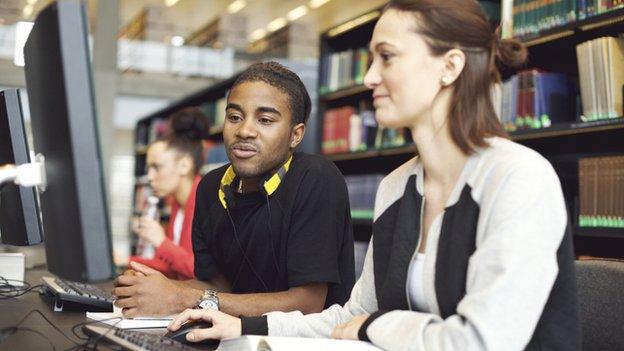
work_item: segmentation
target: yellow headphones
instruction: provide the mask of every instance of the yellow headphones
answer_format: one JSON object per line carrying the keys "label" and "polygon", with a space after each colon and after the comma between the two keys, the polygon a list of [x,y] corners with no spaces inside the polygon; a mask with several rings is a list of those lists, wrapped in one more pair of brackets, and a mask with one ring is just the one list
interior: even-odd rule
{"label": "yellow headphones", "polygon": [[[280,185],[281,181],[288,171],[292,160],[292,154],[289,159],[280,167],[278,171],[268,178],[264,178],[265,180],[262,184],[261,189],[263,189],[266,195],[269,196],[275,192]],[[231,185],[237,177],[231,164],[221,179],[218,195],[220,201],[225,210],[227,207],[227,199],[231,197],[232,190],[231,189]]]}

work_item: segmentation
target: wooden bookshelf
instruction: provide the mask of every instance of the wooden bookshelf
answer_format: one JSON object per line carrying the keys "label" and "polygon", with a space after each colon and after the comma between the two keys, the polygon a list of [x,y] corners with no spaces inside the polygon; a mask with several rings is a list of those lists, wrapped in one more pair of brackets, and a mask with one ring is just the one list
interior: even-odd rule
{"label": "wooden bookshelf", "polygon": [[329,101],[335,100],[356,95],[362,94],[370,91],[371,90],[364,85],[350,86],[352,87],[343,88],[337,91],[325,94],[320,96],[320,100]]}
{"label": "wooden bookshelf", "polygon": [[616,27],[624,25],[624,8],[620,8],[581,20],[573,22],[557,27],[546,30],[540,33],[518,38],[524,42],[526,46],[532,46],[539,45],[562,39],[568,37],[584,37],[592,31],[598,32],[602,29],[615,29]]}
{"label": "wooden bookshelf", "polygon": [[624,228],[595,227],[574,227],[575,235],[591,238],[611,238],[624,239]]}

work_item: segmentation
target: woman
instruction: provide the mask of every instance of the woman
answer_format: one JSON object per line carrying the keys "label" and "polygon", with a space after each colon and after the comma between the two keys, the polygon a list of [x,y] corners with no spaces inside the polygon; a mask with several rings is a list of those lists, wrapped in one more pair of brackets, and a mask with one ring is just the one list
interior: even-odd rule
{"label": "woman", "polygon": [[494,111],[490,95],[492,84],[499,79],[495,61],[518,67],[524,60],[527,52],[519,42],[499,39],[491,30],[487,19],[475,0],[414,0],[390,2],[376,25],[370,45],[373,61],[364,82],[372,89],[378,123],[393,128],[409,127],[419,155],[389,174],[381,183],[376,198],[373,232],[362,275],[344,307],[335,305],[318,314],[274,313],[261,317],[239,319],[214,311],[186,310],[169,327],[175,331],[187,319],[212,320],[213,328],[195,330],[186,337],[190,340],[236,337],[242,333],[368,340],[381,348],[391,350],[439,350],[443,349],[498,350],[542,349],[570,350],[579,348],[579,329],[570,234],[566,232],[567,216],[560,183],[551,165],[536,152],[507,140]]}
{"label": "woman", "polygon": [[158,221],[144,217],[139,220],[138,236],[152,245],[156,248],[154,258],[150,259],[134,256],[130,260],[145,264],[161,272],[170,278],[183,279],[192,279],[194,275],[194,261],[191,237],[196,188],[201,178],[198,174],[203,162],[203,154],[202,139],[208,136],[209,129],[206,117],[197,108],[187,108],[173,115],[170,120],[170,133],[163,138],[157,140],[150,145],[147,152],[147,158],[148,178],[155,195],[160,198],[166,198],[171,207],[171,215],[166,234],[164,229]]}

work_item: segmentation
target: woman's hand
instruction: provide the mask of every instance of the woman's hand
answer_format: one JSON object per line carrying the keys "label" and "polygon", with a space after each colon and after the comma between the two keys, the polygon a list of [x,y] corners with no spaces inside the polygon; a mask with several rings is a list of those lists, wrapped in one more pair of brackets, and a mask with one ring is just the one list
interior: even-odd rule
{"label": "woman's hand", "polygon": [[369,313],[364,315],[356,316],[349,321],[345,323],[337,325],[334,329],[332,333],[331,337],[335,339],[344,339],[359,340],[358,336],[358,332],[360,328],[369,316]]}
{"label": "woman's hand", "polygon": [[139,237],[147,241],[156,247],[160,246],[166,237],[165,232],[163,228],[158,221],[143,217],[139,219],[139,224],[137,233]]}
{"label": "woman's hand", "polygon": [[207,339],[227,339],[240,337],[242,332],[242,325],[240,319],[229,315],[225,313],[208,309],[188,309],[181,313],[169,324],[168,329],[172,331],[179,329],[182,324],[189,320],[203,320],[212,322],[213,327],[205,329],[196,329],[188,333],[186,337],[188,341],[197,342]]}

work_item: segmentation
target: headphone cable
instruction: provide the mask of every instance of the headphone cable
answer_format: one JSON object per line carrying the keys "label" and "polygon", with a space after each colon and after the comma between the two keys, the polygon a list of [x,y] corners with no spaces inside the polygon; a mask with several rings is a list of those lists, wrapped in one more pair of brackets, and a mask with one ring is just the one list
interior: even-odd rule
{"label": "headphone cable", "polygon": [[[243,257],[252,272],[261,283],[263,286],[266,292],[269,292],[268,286],[260,276],[255,270],[251,262],[247,256],[238,237],[236,227],[232,217],[228,208],[226,206],[226,211],[233,228],[234,236],[236,242],[243,255]],[[232,284],[232,288],[238,280],[238,276],[240,275],[241,269],[238,273]]]}
{"label": "headphone cable", "polygon": [[273,240],[272,225],[272,220],[270,204],[269,199],[269,195],[265,192],[266,197],[266,201],[268,213],[269,221],[268,219],[269,237],[269,242],[271,249],[273,260],[273,262],[275,266],[278,278],[280,275],[281,277],[281,271],[279,267],[277,257],[275,251]]}

